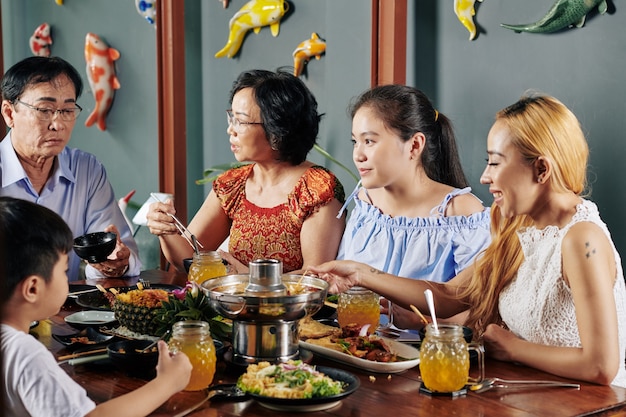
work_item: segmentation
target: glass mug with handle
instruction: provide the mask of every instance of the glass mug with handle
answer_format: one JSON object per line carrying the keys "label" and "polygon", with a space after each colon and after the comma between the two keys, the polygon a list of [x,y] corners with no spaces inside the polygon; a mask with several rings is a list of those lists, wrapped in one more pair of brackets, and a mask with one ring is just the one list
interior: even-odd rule
{"label": "glass mug with handle", "polygon": [[[419,366],[422,380],[425,387],[432,392],[445,393],[452,393],[460,390],[469,383],[480,383],[484,378],[484,350],[481,344],[473,342],[468,344],[463,337],[463,326],[456,324],[439,324],[437,330],[432,323],[426,326],[426,334],[420,348],[420,362]],[[470,378],[469,374],[470,362],[468,353],[473,350],[478,354],[478,378]]]}

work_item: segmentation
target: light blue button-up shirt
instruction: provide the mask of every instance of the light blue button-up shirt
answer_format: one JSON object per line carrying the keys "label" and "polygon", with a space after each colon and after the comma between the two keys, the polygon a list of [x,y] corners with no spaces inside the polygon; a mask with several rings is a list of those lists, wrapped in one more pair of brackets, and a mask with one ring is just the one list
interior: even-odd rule
{"label": "light blue button-up shirt", "polygon": [[[19,160],[12,144],[10,132],[0,143],[0,196],[7,196],[27,200],[49,208],[61,216],[69,226],[75,237],[88,233],[103,231],[109,224],[115,224],[121,235],[121,239],[131,252],[129,268],[125,276],[135,276],[139,274],[141,267],[136,243],[118,205],[111,185],[108,180],[104,166],[92,154],[76,149],[65,147],[55,160],[52,173],[40,194],[34,188]],[[70,255],[68,276],[70,281],[79,279],[80,259],[73,251]],[[99,271],[88,265],[85,269],[86,278],[99,278],[104,277]]]}

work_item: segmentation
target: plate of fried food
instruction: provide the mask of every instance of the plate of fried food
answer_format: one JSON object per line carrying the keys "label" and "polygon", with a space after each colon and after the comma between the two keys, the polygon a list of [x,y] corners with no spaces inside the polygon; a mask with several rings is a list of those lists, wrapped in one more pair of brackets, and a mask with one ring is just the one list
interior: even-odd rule
{"label": "plate of fried food", "polygon": [[70,350],[73,350],[81,348],[100,345],[109,342],[115,336],[111,335],[107,335],[99,332],[95,329],[91,327],[87,327],[79,332],[65,335],[52,334],[52,337],[57,341],[65,346]]}
{"label": "plate of fried food", "polygon": [[412,346],[386,338],[375,335],[361,335],[361,326],[349,326],[342,329],[317,322],[309,318],[300,321],[299,347],[311,351],[327,358],[365,370],[378,373],[398,373],[419,365],[419,350]]}
{"label": "plate of fried food", "polygon": [[359,379],[351,373],[338,369],[327,367],[310,365],[299,360],[290,360],[284,363],[274,364],[267,362],[261,362],[249,365],[246,372],[239,377],[237,384],[237,388],[257,401],[261,405],[269,409],[281,411],[310,412],[325,410],[332,408],[338,405],[342,399],[353,393],[360,385]]}

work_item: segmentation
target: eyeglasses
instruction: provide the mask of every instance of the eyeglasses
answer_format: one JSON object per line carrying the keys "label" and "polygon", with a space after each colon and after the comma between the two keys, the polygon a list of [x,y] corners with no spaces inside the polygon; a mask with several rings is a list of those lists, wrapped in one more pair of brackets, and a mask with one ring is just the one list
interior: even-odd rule
{"label": "eyeglasses", "polygon": [[75,104],[76,107],[72,108],[61,109],[57,109],[42,107],[37,107],[30,104],[24,102],[18,99],[15,100],[15,101],[33,110],[35,110],[35,114],[38,120],[45,121],[51,121],[55,118],[55,114],[59,116],[61,120],[68,122],[76,120],[82,109],[78,104]]}
{"label": "eyeglasses", "polygon": [[226,110],[228,124],[233,127],[236,131],[239,131],[243,125],[263,125],[263,123],[261,122],[247,122],[241,121],[233,115],[232,110]]}

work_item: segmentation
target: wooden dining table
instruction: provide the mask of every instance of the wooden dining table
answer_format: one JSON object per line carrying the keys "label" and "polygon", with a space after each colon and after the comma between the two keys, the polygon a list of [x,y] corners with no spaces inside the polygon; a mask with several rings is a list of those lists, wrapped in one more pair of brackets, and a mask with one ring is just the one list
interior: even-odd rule
{"label": "wooden dining table", "polygon": [[[577,381],[568,380],[521,365],[486,359],[485,364],[485,376],[521,380],[548,380],[580,383],[580,388],[496,388],[480,393],[469,391],[463,396],[431,396],[420,391],[421,384],[419,366],[394,374],[375,373],[338,362],[309,352],[310,360],[313,365],[337,368],[355,375],[360,381],[359,389],[328,410],[302,413],[311,416],[366,417],[432,416],[480,416],[491,417],[516,416],[605,416],[626,415],[626,389],[612,386],[603,386]],[[76,365],[62,364],[62,368],[79,384],[85,388],[89,396],[98,404],[124,394],[145,384],[146,380],[129,376],[108,364],[96,363]],[[294,411],[280,411],[272,410],[252,399],[242,401],[212,400],[205,402],[188,415],[198,417],[223,417],[288,416],[294,415]],[[68,354],[66,347],[52,338],[51,334],[66,334],[77,331],[64,322],[64,317],[82,309],[71,297],[58,314],[41,322],[30,331],[57,357]],[[135,285],[140,278],[155,283],[185,285],[186,274],[156,270],[142,271],[141,277],[82,281],[79,284],[95,285],[100,284],[107,288]],[[151,416],[173,416],[202,401],[207,391],[192,392],[181,392],[173,396],[154,412]],[[234,383],[245,368],[220,358],[213,384]]]}

